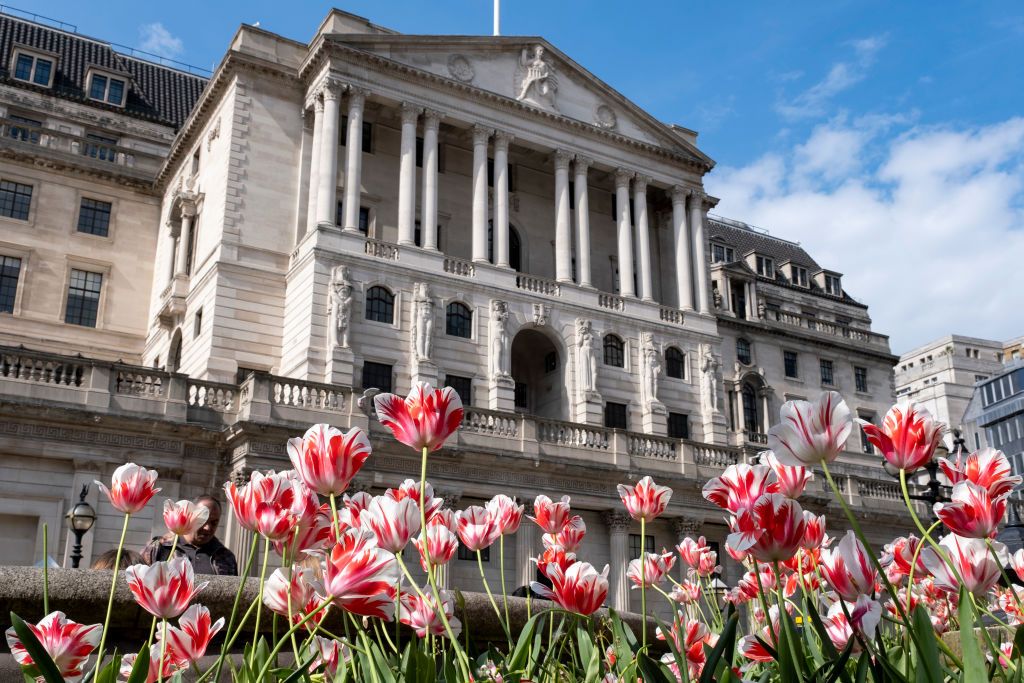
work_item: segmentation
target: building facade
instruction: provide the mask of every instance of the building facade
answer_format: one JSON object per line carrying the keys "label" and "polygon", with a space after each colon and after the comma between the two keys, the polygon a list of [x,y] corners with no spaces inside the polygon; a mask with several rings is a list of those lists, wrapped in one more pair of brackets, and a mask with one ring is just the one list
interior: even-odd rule
{"label": "building facade", "polygon": [[[16,280],[22,307],[1,318],[4,470],[0,484],[12,491],[30,484],[37,504],[0,510],[0,529],[57,523],[80,487],[130,459],[160,469],[165,495],[195,495],[257,470],[286,468],[284,441],[317,421],[369,430],[375,451],[355,484],[376,493],[418,473],[418,456],[397,444],[370,416],[367,391],[407,392],[417,380],[455,387],[467,407],[464,427],[429,463],[434,490],[460,509],[504,492],[530,502],[539,493],[571,495],[589,530],[580,553],[596,565],[612,563],[612,604],[630,606],[624,563],[641,549],[671,547],[686,533],[722,543],[727,532],[721,514],[701,498],[700,487],[729,464],[754,460],[782,401],[839,388],[858,412],[881,415],[892,400],[888,338],[871,331],[867,309],[844,294],[839,273],[822,270],[800,247],[706,213],[718,202],[704,193],[702,180],[714,162],[696,146],[697,133],[656,120],[541,38],[401,35],[335,9],[305,44],[251,26],[240,27],[212,78],[179,95],[172,110],[185,112],[144,146],[159,158],[131,196],[138,227],[119,227],[96,259],[110,263],[111,282],[97,310],[129,330],[120,347],[100,336],[81,358],[79,339],[116,331],[113,322],[84,331],[54,318],[51,332],[24,331],[25,300],[37,297],[34,271],[78,258],[76,246],[45,253],[30,234],[8,251],[35,250]],[[854,435],[837,465],[845,495],[883,541],[905,526],[896,488]],[[647,474],[676,490],[669,510],[642,538],[622,509],[614,486]],[[532,580],[540,536],[525,524],[506,553],[507,584],[518,586]],[[47,155],[39,144],[4,133],[1,179],[24,177]],[[41,129],[60,128],[50,111],[67,106],[64,93],[7,77],[4,98],[40,97]],[[87,538],[86,557],[113,544],[121,522],[90,492],[101,513],[98,531]],[[80,171],[63,167],[33,181],[33,194],[74,184]],[[838,509],[818,478],[804,501],[810,510]],[[475,588],[474,562],[455,562],[448,581]],[[150,510],[133,522],[133,543],[161,529]],[[222,534],[237,553],[248,547],[246,533],[228,521]],[[14,42],[0,43],[5,64],[16,70]],[[124,78],[131,98],[149,80]],[[728,580],[741,571],[721,552]],[[169,69],[161,82],[194,78]],[[112,275],[123,267],[126,286],[115,289]],[[489,580],[499,579],[494,557],[486,564]],[[32,25],[74,43],[78,36]],[[53,313],[70,289],[41,309]],[[797,373],[790,372],[788,351],[797,354]],[[124,111],[125,127],[144,119]]]}
{"label": "building facade", "polygon": [[977,385],[964,415],[965,437],[969,445],[976,449],[988,447],[1003,451],[1009,459],[1015,474],[1024,474],[1024,360],[1018,359],[1007,361],[1005,366],[991,376]]}

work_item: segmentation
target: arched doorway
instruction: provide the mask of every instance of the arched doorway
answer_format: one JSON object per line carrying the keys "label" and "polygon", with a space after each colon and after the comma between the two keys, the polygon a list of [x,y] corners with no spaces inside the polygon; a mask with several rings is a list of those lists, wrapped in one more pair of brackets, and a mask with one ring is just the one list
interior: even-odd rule
{"label": "arched doorway", "polygon": [[179,372],[182,352],[182,336],[180,328],[175,331],[172,338],[168,357],[167,372]]}
{"label": "arched doorway", "polygon": [[514,338],[511,349],[511,371],[515,384],[515,406],[517,411],[548,418],[563,420],[567,417],[567,396],[565,386],[565,355],[546,334],[536,329],[523,329]]}

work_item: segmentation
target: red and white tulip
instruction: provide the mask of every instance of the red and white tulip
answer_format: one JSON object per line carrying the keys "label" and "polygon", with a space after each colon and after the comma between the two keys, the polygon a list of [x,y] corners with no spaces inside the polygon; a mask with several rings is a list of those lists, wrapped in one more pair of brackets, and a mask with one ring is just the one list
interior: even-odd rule
{"label": "red and white tulip", "polygon": [[821,570],[825,578],[841,598],[849,602],[854,602],[862,595],[873,596],[876,583],[879,579],[878,573],[866,548],[851,530],[842,538],[834,549],[822,550]]}
{"label": "red and white tulip", "polygon": [[419,536],[412,541],[419,552],[421,565],[425,572],[428,567],[428,555],[430,566],[446,565],[456,554],[459,542],[458,536],[449,528],[445,525],[428,522],[426,529],[422,531]]}
{"label": "red and white tulip", "polygon": [[[264,583],[263,602],[272,612],[287,618],[290,613],[293,624],[299,622],[303,615],[315,609],[320,603],[315,590],[315,571],[311,568],[302,568],[295,566],[276,569]],[[317,615],[325,615],[326,610]],[[315,616],[313,620],[320,621]]]}
{"label": "red and white tulip", "polygon": [[[1001,579],[1001,567],[1009,563],[1009,555],[1006,547],[1003,543],[979,538],[965,538],[949,533],[939,541],[943,556],[929,546],[922,551],[923,562],[934,579],[935,587],[952,595],[959,594],[961,586],[978,598],[983,598]],[[990,543],[998,561],[997,564],[986,543]]]}
{"label": "red and white tulip", "polygon": [[649,588],[661,583],[670,572],[675,563],[675,553],[668,552],[663,554],[653,553],[647,553],[643,562],[638,558],[630,561],[627,570],[627,578],[634,584],[633,588],[643,587]]}
{"label": "red and white tulip", "polygon": [[[390,488],[385,491],[385,496],[397,501],[410,497],[417,505],[421,505],[420,482],[411,478],[406,480],[397,488]],[[428,524],[444,505],[444,498],[435,498],[433,488],[430,482],[424,482],[424,495],[425,501],[424,508],[425,518]]]}
{"label": "red and white tulip", "polygon": [[[84,625],[67,619],[63,612],[55,611],[47,615],[37,624],[25,623],[29,628],[53,661],[64,680],[76,683],[82,678],[84,665],[98,645],[102,628],[102,624]],[[13,657],[18,664],[24,667],[32,666],[34,662],[17,635],[13,627],[6,630],[7,643]]]}
{"label": "red and white tulip", "polygon": [[375,535],[378,546],[396,554],[402,551],[413,537],[420,531],[421,517],[416,501],[411,498],[404,498],[400,500],[385,496],[376,496],[360,515],[360,521],[363,528],[369,529]]}
{"label": "red and white tulip", "polygon": [[946,458],[939,458],[939,467],[953,486],[962,481],[970,481],[987,489],[990,497],[996,497],[1012,491],[1024,481],[1021,476],[1013,475],[1011,464],[1003,452],[993,448],[983,448],[965,457],[959,453],[955,462]]}
{"label": "red and white tulip", "polygon": [[155,562],[151,565],[140,564],[129,566],[125,571],[125,577],[129,588],[135,600],[141,607],[154,616],[167,619],[179,616],[186,610],[193,597],[209,583],[204,581],[196,586],[193,567],[186,557],[178,555],[164,562]]}
{"label": "red and white tulip", "polygon": [[587,531],[585,521],[578,515],[572,515],[560,533],[556,534],[544,534],[542,538],[542,542],[545,548],[559,547],[568,552],[574,552],[578,550]]}
{"label": "red and white tulip", "polygon": [[160,489],[155,487],[158,474],[156,470],[150,470],[132,463],[126,463],[117,468],[113,474],[111,485],[109,489],[100,481],[95,481],[100,490],[105,494],[113,507],[125,514],[134,514],[140,511]]}
{"label": "red and white tulip", "polygon": [[780,414],[781,422],[769,429],[768,436],[768,445],[782,465],[792,466],[817,465],[823,461],[832,462],[845,447],[846,442],[852,431],[854,423],[851,412],[839,392],[823,392],[814,403],[800,400],[788,401],[783,405]]}
{"label": "red and white tulip", "polygon": [[807,484],[813,477],[813,473],[807,467],[783,465],[771,450],[767,450],[760,453],[760,464],[771,468],[775,474],[778,487],[778,493],[790,498],[797,499],[804,491]]}
{"label": "red and white tulip", "polygon": [[413,629],[419,638],[424,638],[428,635],[437,636],[443,636],[447,634],[441,615],[441,610],[443,610],[453,634],[457,637],[461,631],[461,622],[454,616],[452,595],[447,591],[440,591],[441,604],[440,609],[433,595],[426,595],[422,597],[414,593],[403,593],[400,597],[400,608],[399,621]]}
{"label": "red and white tulip", "polygon": [[322,596],[333,598],[333,604],[353,614],[391,620],[394,614],[396,584],[401,576],[395,554],[378,546],[373,531],[352,528],[342,532],[337,544],[332,547],[324,563]]}
{"label": "red and white tulip", "polygon": [[710,479],[703,487],[704,498],[735,515],[741,511],[752,506],[754,502],[764,494],[780,492],[775,472],[769,467],[764,465],[750,465],[742,463],[728,466],[719,477]]}
{"label": "red and white tulip", "polygon": [[302,437],[289,439],[287,443],[287,451],[293,467],[304,484],[312,490],[323,496],[340,495],[346,490],[371,453],[371,445],[365,432],[358,427],[353,427],[346,433],[327,424],[315,424],[307,430]]}
{"label": "red and white tulip", "polygon": [[167,646],[174,654],[177,661],[188,662],[194,664],[204,655],[213,637],[223,628],[225,621],[223,617],[214,622],[208,609],[201,605],[192,605],[183,613],[179,619],[177,627],[170,626],[167,630]]}
{"label": "red and white tulip", "polygon": [[634,487],[628,487],[622,484],[618,484],[618,491],[621,499],[629,515],[637,521],[643,520],[649,522],[660,516],[665,510],[672,495],[672,488],[656,485],[650,476],[644,476]]}
{"label": "red and white tulip", "polygon": [[880,427],[862,419],[857,420],[869,441],[879,450],[887,461],[898,470],[913,472],[930,462],[945,430],[944,425],[934,420],[931,414],[924,408],[915,404],[907,406],[894,405],[888,411]]}
{"label": "red and white tulip", "polygon": [[258,531],[257,511],[261,503],[276,500],[284,491],[292,486],[292,477],[286,473],[265,472],[253,472],[245,485],[239,486],[234,482],[228,482],[225,486],[225,492],[233,513],[240,526],[250,531]]}
{"label": "red and white tulip", "polygon": [[535,516],[527,517],[535,522],[546,534],[558,534],[570,520],[570,497],[566,495],[558,502],[553,502],[548,496],[541,494],[536,497],[534,504]]}
{"label": "red and white tulip", "polygon": [[524,511],[524,505],[517,505],[516,500],[504,494],[496,494],[485,506],[493,519],[500,535],[504,536],[516,533],[519,529]]}
{"label": "red and white tulip", "polygon": [[546,575],[552,583],[551,589],[535,581],[530,585],[534,592],[555,602],[565,610],[587,617],[601,607],[607,597],[608,587],[608,566],[600,573],[588,562],[574,562],[563,570],[559,564],[551,563],[546,566]]}
{"label": "red and white tulip", "polygon": [[182,500],[175,502],[166,498],[163,509],[163,519],[169,531],[173,534],[183,536],[192,534],[206,523],[210,512],[209,508],[203,505],[199,505],[189,500]]}
{"label": "red and white tulip", "polygon": [[484,506],[472,506],[457,513],[457,531],[462,544],[469,550],[473,552],[487,548],[499,538],[500,533],[495,520]]}
{"label": "red and white tulip", "polygon": [[994,538],[1006,514],[1008,493],[992,498],[987,489],[973,482],[965,480],[958,483],[953,487],[950,502],[936,502],[933,509],[935,514],[953,534],[964,537],[981,538]]}
{"label": "red and white tulip", "polygon": [[388,393],[377,394],[374,399],[377,414],[381,423],[390,429],[397,440],[417,450],[433,451],[441,448],[447,438],[461,426],[464,411],[460,397],[451,386],[436,390],[424,382],[418,382],[406,398]]}
{"label": "red and white tulip", "polygon": [[778,493],[763,494],[750,508],[741,510],[731,523],[732,533],[728,537],[728,542],[731,547],[748,553],[758,560],[764,562],[784,561],[792,558],[799,548],[804,539],[806,527],[803,511],[799,503]]}

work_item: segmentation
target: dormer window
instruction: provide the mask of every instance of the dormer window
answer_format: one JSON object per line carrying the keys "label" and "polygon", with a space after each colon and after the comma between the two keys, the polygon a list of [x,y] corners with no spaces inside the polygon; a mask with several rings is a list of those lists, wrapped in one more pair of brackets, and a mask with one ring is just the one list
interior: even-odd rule
{"label": "dormer window", "polygon": [[127,89],[127,83],[125,79],[110,74],[91,71],[89,80],[88,93],[90,99],[110,104],[116,106],[123,106]]}
{"label": "dormer window", "polygon": [[775,279],[775,273],[774,260],[771,258],[758,255],[756,258],[756,269],[758,275],[772,279]]}
{"label": "dormer window", "polygon": [[826,274],[824,277],[825,287],[826,293],[831,295],[838,296],[842,296],[841,277]]}
{"label": "dormer window", "polygon": [[712,263],[728,263],[735,260],[734,251],[732,248],[721,244],[712,243]]}
{"label": "dormer window", "polygon": [[51,87],[57,61],[51,56],[32,52],[19,48],[14,50],[12,67],[13,79],[44,87]]}
{"label": "dormer window", "polygon": [[791,280],[792,284],[803,287],[808,287],[808,274],[806,268],[795,265],[791,265],[790,269],[791,271]]}

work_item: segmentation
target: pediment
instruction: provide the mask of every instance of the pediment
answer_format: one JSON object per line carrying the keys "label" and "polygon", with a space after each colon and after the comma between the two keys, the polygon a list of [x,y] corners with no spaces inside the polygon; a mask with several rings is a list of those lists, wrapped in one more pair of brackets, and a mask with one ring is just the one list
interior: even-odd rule
{"label": "pediment", "polygon": [[680,134],[656,119],[541,38],[517,37],[366,35],[335,34],[331,38],[352,47],[370,52],[408,66],[516,101],[549,113],[573,119],[635,140],[673,150],[710,166],[713,162]]}

